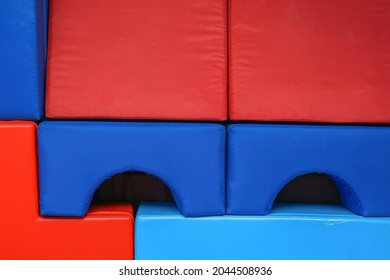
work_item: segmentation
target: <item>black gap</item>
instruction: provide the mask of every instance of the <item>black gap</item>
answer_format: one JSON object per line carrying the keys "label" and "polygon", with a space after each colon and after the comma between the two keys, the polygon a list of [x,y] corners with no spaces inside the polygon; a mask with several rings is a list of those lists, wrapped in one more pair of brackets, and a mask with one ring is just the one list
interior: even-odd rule
{"label": "black gap", "polygon": [[287,184],[284,187],[279,193],[275,201],[276,202],[310,203],[327,204],[340,204],[341,202],[339,192],[336,185],[333,181],[328,175],[322,174],[316,174],[313,173],[299,176],[292,180]]}
{"label": "black gap", "polygon": [[127,172],[123,173],[117,174],[102,183],[96,191],[92,203],[109,202],[128,202],[133,204],[135,214],[141,201],[146,201],[152,202],[155,201],[170,202],[174,201],[171,191],[168,186],[159,179],[151,175],[140,172]]}

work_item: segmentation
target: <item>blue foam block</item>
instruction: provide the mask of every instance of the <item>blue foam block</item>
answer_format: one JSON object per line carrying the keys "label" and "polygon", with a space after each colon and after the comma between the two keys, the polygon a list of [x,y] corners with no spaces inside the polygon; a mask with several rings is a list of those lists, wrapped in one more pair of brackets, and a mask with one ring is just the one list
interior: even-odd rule
{"label": "blue foam block", "polygon": [[39,125],[38,132],[40,188],[40,210],[42,215],[51,216],[82,216],[86,214],[95,191],[102,182],[116,174],[128,171],[144,172],[155,176],[165,182],[171,190],[175,200],[183,214],[188,216],[211,215],[225,214],[225,150],[226,134],[224,125],[212,124],[150,123],[104,122],[44,121]]}
{"label": "blue foam block", "polygon": [[47,40],[48,24],[49,8],[49,4],[50,4],[49,0],[43,0],[44,18],[44,52],[46,57],[47,51]]}
{"label": "blue foam block", "polygon": [[229,126],[228,131],[228,159],[227,214],[268,214],[279,191],[291,180],[300,175],[311,173],[328,174],[337,185],[343,205],[348,209],[363,216],[390,216],[390,127],[336,126],[238,124]]}
{"label": "blue foam block", "polygon": [[46,43],[45,28],[47,5],[47,0],[5,0],[0,2],[0,119],[7,120],[15,119],[26,120],[38,120],[43,117],[44,99],[45,44]]}
{"label": "blue foam block", "polygon": [[332,259],[390,259],[390,218],[370,218],[358,216],[340,206],[324,205],[294,205],[284,204],[276,205],[269,216],[226,216],[191,218],[183,217],[174,205],[170,204],[145,203],[140,206],[136,217],[135,234],[135,258],[140,260],[145,259],[219,259],[223,260],[276,259]]}

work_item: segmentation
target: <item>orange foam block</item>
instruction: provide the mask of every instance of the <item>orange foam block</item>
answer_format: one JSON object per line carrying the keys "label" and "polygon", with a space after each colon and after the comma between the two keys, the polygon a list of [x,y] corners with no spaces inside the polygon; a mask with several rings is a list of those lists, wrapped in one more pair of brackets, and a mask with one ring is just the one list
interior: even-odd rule
{"label": "orange foam block", "polygon": [[111,205],[100,205],[92,207],[86,217],[82,219],[58,218],[43,218],[39,216],[38,199],[38,191],[36,137],[36,125],[31,122],[0,122],[0,250],[0,259],[133,259],[133,237],[134,223],[132,206],[123,204]]}

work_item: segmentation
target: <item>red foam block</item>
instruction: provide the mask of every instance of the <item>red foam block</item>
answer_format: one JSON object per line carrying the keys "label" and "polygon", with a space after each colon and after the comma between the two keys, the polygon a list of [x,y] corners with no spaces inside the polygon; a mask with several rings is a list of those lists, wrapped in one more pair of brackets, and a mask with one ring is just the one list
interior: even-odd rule
{"label": "red foam block", "polygon": [[0,259],[133,259],[133,237],[134,225],[133,210],[131,205],[99,205],[91,208],[87,216],[83,219],[51,218],[43,218],[39,216],[38,201],[36,150],[36,125],[31,122],[0,122],[0,242]]}
{"label": "red foam block", "polygon": [[100,118],[145,119],[200,120],[225,120],[227,116],[226,13],[226,0],[199,0],[193,1],[171,0],[139,0],[135,1],[121,0],[110,1],[104,0],[52,0],[50,6],[46,112],[48,117],[57,118]]}
{"label": "red foam block", "polygon": [[390,0],[319,0],[315,1],[305,0],[282,0],[278,1],[258,0],[230,0],[230,7],[230,118],[234,120],[303,121],[346,123],[390,123]]}

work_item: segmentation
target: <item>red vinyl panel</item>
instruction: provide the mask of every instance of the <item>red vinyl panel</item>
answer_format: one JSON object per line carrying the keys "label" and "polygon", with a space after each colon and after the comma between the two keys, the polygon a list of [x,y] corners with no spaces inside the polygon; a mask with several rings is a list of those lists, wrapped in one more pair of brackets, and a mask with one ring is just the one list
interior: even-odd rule
{"label": "red vinyl panel", "polygon": [[230,118],[234,120],[281,121],[304,121],[346,123],[390,123],[390,0],[281,0],[277,1],[261,0],[230,0],[230,82]]}
{"label": "red vinyl panel", "polygon": [[123,0],[52,0],[50,6],[46,113],[49,118],[101,118],[134,119],[209,120],[225,120],[227,116],[227,79],[226,0],[198,0],[194,1],[172,0],[139,0],[135,1]]}

